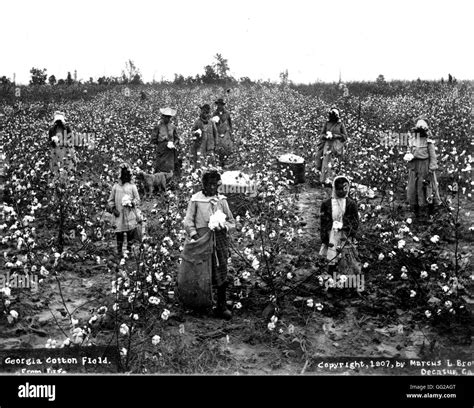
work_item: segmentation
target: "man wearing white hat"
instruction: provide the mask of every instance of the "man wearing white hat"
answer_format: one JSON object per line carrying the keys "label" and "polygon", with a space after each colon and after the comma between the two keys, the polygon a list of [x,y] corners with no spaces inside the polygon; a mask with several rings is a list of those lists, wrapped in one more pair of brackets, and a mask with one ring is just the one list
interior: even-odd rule
{"label": "man wearing white hat", "polygon": [[177,112],[171,108],[168,107],[160,109],[161,119],[158,125],[153,129],[152,136],[152,143],[157,145],[157,149],[155,167],[155,172],[163,172],[167,173],[174,172],[177,162],[177,153],[176,148],[179,143],[179,140],[176,126],[171,122],[171,118],[175,116]]}
{"label": "man wearing white hat", "polygon": [[56,111],[53,117],[53,123],[49,130],[49,138],[51,147],[50,164],[50,169],[54,176],[59,176],[61,168],[66,171],[63,175],[67,175],[69,171],[75,171],[77,159],[75,149],[73,145],[72,132],[68,124],[67,126],[64,112]]}

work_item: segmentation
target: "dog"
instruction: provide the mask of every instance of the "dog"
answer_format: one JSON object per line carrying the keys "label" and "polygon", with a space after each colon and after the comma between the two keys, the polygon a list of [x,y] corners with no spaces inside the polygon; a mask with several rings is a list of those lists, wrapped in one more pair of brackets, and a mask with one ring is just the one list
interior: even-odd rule
{"label": "dog", "polygon": [[137,181],[141,183],[145,192],[145,197],[151,198],[154,191],[156,189],[162,192],[166,191],[167,183],[173,176],[173,172],[166,173],[164,172],[159,172],[154,174],[150,174],[143,172],[139,172],[136,177]]}

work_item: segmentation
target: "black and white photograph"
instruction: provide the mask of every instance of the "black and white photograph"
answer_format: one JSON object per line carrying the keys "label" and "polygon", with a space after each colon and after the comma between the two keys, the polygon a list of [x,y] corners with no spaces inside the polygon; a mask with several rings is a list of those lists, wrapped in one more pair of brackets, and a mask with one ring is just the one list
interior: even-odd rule
{"label": "black and white photograph", "polygon": [[85,381],[97,387],[110,376],[119,388],[145,380],[153,388],[159,378],[201,378],[203,385],[212,377],[268,379],[296,377],[307,385],[364,382],[364,401],[376,402],[375,381],[393,382],[385,397],[407,405],[473,406],[474,394],[467,384],[474,374],[473,333],[474,276],[472,258],[474,237],[473,170],[473,3],[467,0],[310,1],[306,0],[109,1],[9,0],[2,3],[0,74],[0,381],[14,380],[0,396],[0,406],[65,406],[70,383]]}

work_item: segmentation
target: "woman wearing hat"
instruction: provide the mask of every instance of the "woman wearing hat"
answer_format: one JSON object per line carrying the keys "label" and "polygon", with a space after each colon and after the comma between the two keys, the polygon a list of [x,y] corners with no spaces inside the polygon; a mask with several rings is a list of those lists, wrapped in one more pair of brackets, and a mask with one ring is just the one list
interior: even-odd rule
{"label": "woman wearing hat", "polygon": [[77,160],[71,128],[66,124],[65,115],[62,111],[55,111],[53,121],[48,133],[51,147],[50,162],[50,169],[54,176],[58,176],[60,174],[60,170],[65,170],[64,174],[67,178],[68,171],[75,171]]}
{"label": "woman wearing hat", "polygon": [[215,122],[211,118],[211,108],[209,104],[205,104],[200,107],[200,116],[193,125],[192,134],[193,143],[191,147],[191,152],[193,160],[195,164],[199,162],[202,166],[208,157],[212,162],[214,159],[214,153],[216,145],[217,133],[217,128]]}
{"label": "woman wearing hat", "polygon": [[428,207],[429,212],[434,211],[434,205],[439,205],[441,201],[435,171],[438,168],[433,136],[428,124],[426,117],[420,116],[417,120],[409,141],[409,152],[405,155],[405,159],[408,163],[408,176],[407,199],[416,217]]}
{"label": "woman wearing hat", "polygon": [[328,119],[321,130],[320,137],[317,147],[316,168],[320,173],[320,182],[330,186],[331,185],[333,156],[336,155],[342,155],[343,144],[347,141],[347,132],[345,127],[340,118],[340,114],[338,108],[332,107],[328,114]]}
{"label": "woman wearing hat", "polygon": [[153,129],[152,136],[152,143],[157,144],[157,149],[155,167],[155,172],[163,172],[167,173],[174,172],[177,161],[177,156],[176,147],[179,142],[176,126],[171,122],[171,118],[176,115],[176,110],[166,107],[168,108],[160,109],[161,119],[158,125]]}
{"label": "woman wearing hat", "polygon": [[228,158],[232,153],[234,149],[234,141],[232,135],[232,124],[231,117],[229,111],[225,109],[226,103],[223,98],[220,98],[214,103],[218,106],[213,114],[213,120],[215,121],[217,129],[218,137],[217,136],[216,154],[219,160],[221,166],[223,167]]}

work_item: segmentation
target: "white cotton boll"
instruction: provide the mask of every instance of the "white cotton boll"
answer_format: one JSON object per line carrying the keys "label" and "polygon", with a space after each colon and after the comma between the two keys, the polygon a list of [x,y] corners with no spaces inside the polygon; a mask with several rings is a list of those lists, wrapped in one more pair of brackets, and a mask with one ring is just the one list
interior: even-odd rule
{"label": "white cotton boll", "polygon": [[440,239],[441,238],[437,235],[435,235],[431,237],[430,240],[433,243],[438,243]]}
{"label": "white cotton boll", "polygon": [[129,328],[125,323],[121,325],[120,329],[120,333],[125,336],[129,334]]}
{"label": "white cotton boll", "polygon": [[132,199],[129,194],[125,194],[122,199],[122,206],[127,207],[132,205]]}
{"label": "white cotton boll", "polygon": [[214,116],[212,119],[213,122],[215,123],[219,123],[220,119],[219,116]]}
{"label": "white cotton boll", "polygon": [[210,230],[214,230],[217,228],[225,228],[226,216],[221,210],[217,210],[215,213],[210,216],[209,225]]}
{"label": "white cotton boll", "polygon": [[413,160],[414,156],[412,153],[406,153],[403,158],[404,160],[408,162],[412,160]]}
{"label": "white cotton boll", "polygon": [[163,320],[167,320],[168,319],[170,315],[170,311],[166,309],[165,308],[161,315],[161,317]]}

